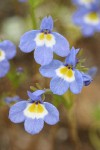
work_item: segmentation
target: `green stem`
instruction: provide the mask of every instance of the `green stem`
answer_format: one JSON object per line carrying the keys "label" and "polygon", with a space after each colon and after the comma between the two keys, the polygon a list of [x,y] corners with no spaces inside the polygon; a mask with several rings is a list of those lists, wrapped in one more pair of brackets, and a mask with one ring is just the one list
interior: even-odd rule
{"label": "green stem", "polygon": [[100,130],[100,122],[98,123],[94,123],[90,129],[89,136],[91,143],[96,150],[100,150],[100,138],[98,134],[97,134]]}
{"label": "green stem", "polygon": [[34,0],[29,0],[30,8],[30,12],[32,21],[32,25],[33,29],[36,29],[37,28],[37,24],[36,20],[35,13]]}
{"label": "green stem", "polygon": [[75,117],[74,108],[75,104],[74,106],[74,95],[70,92],[72,91],[68,91],[68,99],[67,97],[66,101],[69,100],[71,101],[71,103],[70,107],[67,108],[68,112],[67,110],[67,117],[69,130],[69,134],[72,141],[75,145],[76,150],[80,149],[81,145],[81,144],[78,134],[77,130],[77,126]]}

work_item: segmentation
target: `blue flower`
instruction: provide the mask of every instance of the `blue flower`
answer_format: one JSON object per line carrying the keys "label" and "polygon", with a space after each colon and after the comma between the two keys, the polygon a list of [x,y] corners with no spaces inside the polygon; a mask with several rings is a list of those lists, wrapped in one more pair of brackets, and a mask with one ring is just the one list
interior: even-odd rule
{"label": "blue flower", "polygon": [[24,126],[26,131],[27,132],[31,134],[35,134],[39,133],[42,129],[44,125],[44,121],[45,122],[48,124],[52,125],[56,124],[59,120],[59,113],[56,107],[53,105],[47,102],[43,102],[42,98],[42,94],[45,93],[45,90],[38,90],[32,93],[28,91],[29,100],[27,101],[22,101],[15,104],[10,108],[9,115],[10,120],[15,123],[19,123],[24,122]]}
{"label": "blue flower", "polygon": [[98,70],[97,67],[93,67],[89,69],[87,73],[88,74],[93,78],[94,78]]}
{"label": "blue flower", "polygon": [[69,51],[69,44],[67,40],[61,35],[59,33],[53,32],[52,33],[53,27],[53,21],[51,16],[47,17],[45,17],[43,18],[40,26],[40,30],[32,30],[28,32],[27,32],[21,37],[20,44],[19,46],[22,51],[27,53],[33,51],[35,49],[34,53],[34,57],[37,63],[44,65],[48,64],[52,61],[53,57],[53,52],[54,52],[58,55],[64,57],[68,55]]}
{"label": "blue flower", "polygon": [[73,3],[78,6],[84,6],[88,8],[89,8],[94,5],[97,5],[99,1],[100,0],[72,0]]}
{"label": "blue flower", "polygon": [[10,41],[6,40],[5,40],[1,42],[0,43],[0,78],[4,77],[6,75],[10,68],[10,64],[9,64],[8,60],[11,59],[15,56],[16,52],[16,48],[14,44]]}
{"label": "blue flower", "polygon": [[83,83],[84,81],[84,86],[88,86],[92,81],[97,72],[97,68],[95,67],[93,67],[89,69],[87,73],[83,73],[82,71]]}
{"label": "blue flower", "polygon": [[73,48],[72,48],[69,55],[67,57],[64,63],[62,63],[62,62],[58,60],[54,60],[48,65],[47,65],[40,67],[40,72],[43,76],[52,78],[51,82],[50,83],[50,87],[51,91],[55,94],[61,95],[65,93],[68,89],[69,87],[71,91],[75,94],[77,94],[81,92],[83,85],[83,80],[82,73],[78,70],[75,68],[78,62],[77,58],[76,57],[77,54],[79,50],[78,49],[76,50]]}
{"label": "blue flower", "polygon": [[89,8],[82,7],[77,10],[73,16],[73,18],[72,18],[74,23],[79,26],[81,27],[82,34],[87,37],[87,36],[91,36],[96,32],[100,32],[100,11],[98,6],[91,6],[93,7]]}
{"label": "blue flower", "polygon": [[24,72],[24,68],[23,67],[19,67],[15,69],[17,70],[16,71],[17,75],[19,75],[23,73]]}
{"label": "blue flower", "polygon": [[19,96],[15,96],[13,97],[7,97],[3,100],[8,104],[15,103],[21,100]]}
{"label": "blue flower", "polygon": [[27,2],[27,0],[17,0],[20,2]]}
{"label": "blue flower", "polygon": [[92,81],[93,80],[91,76],[87,73],[83,73],[82,71],[82,74],[84,86],[88,86]]}

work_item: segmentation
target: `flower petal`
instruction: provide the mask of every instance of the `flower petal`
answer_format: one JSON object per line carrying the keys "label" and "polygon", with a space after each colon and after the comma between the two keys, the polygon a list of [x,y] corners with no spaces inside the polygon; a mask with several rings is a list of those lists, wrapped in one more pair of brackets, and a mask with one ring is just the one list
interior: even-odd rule
{"label": "flower petal", "polygon": [[82,74],[77,70],[75,70],[75,80],[74,81],[70,83],[70,90],[75,94],[77,94],[81,92],[83,85],[83,81]]}
{"label": "flower petal", "polygon": [[3,42],[0,42],[0,49],[4,50],[6,55],[7,60],[8,59],[12,59],[16,54],[16,47],[12,42],[8,40],[4,40]]}
{"label": "flower petal", "polygon": [[34,100],[38,100],[38,97],[34,95],[33,94],[32,92],[28,91],[27,90],[27,94],[31,100],[36,101]]}
{"label": "flower petal", "polygon": [[84,86],[88,86],[92,81],[92,80],[91,76],[87,74],[82,72],[83,82],[84,82]]}
{"label": "flower petal", "polygon": [[59,120],[59,113],[56,107],[53,105],[47,102],[44,102],[45,108],[47,109],[48,113],[44,118],[44,121],[48,124],[52,125],[56,124]]}
{"label": "flower petal", "polygon": [[45,94],[45,90],[38,90],[32,93],[32,94],[36,96],[41,96],[44,92]]}
{"label": "flower petal", "polygon": [[23,112],[26,107],[27,103],[27,101],[22,101],[20,102],[19,102],[13,105],[10,109],[9,114],[9,118],[12,122],[16,123],[20,123],[24,121],[25,120],[25,116],[24,116]]}
{"label": "flower petal", "polygon": [[38,64],[45,65],[49,64],[52,60],[53,58],[53,53],[51,49],[52,48],[48,48],[44,46],[40,47],[38,47],[35,49],[34,56],[35,59]]}
{"label": "flower petal", "polygon": [[46,92],[44,91],[46,90],[38,90],[34,92],[33,93],[29,91],[27,91],[27,93],[30,99],[34,101],[41,99],[41,95]]}
{"label": "flower petal", "polygon": [[0,78],[4,77],[8,72],[10,68],[10,65],[8,61],[6,60],[4,60],[0,62]]}
{"label": "flower petal", "polygon": [[25,35],[21,35],[23,36],[21,37],[19,47],[21,50],[22,51],[26,53],[30,52],[34,50],[36,46],[36,44],[34,40],[37,34],[41,32],[38,30],[32,30],[30,31],[29,31],[23,34]]}
{"label": "flower petal", "polygon": [[84,23],[84,16],[87,12],[89,10],[85,9],[83,8],[85,7],[81,8],[83,7],[79,8],[73,15],[72,20],[76,25],[83,25]]}
{"label": "flower petal", "polygon": [[35,119],[27,118],[25,121],[24,125],[25,129],[28,133],[34,135],[32,134],[37,134],[38,133],[42,130],[44,125],[44,121],[41,119]]}
{"label": "flower petal", "polygon": [[98,70],[98,68],[97,67],[93,67],[89,69],[87,73],[89,75],[93,78],[94,78]]}
{"label": "flower petal", "polygon": [[40,71],[41,74],[46,77],[52,77],[56,75],[55,70],[61,66],[62,65],[64,64],[60,61],[58,60],[53,60],[50,64],[40,67],[39,71]]}
{"label": "flower petal", "polygon": [[69,87],[69,83],[63,79],[59,78],[60,77],[56,77],[52,79],[50,83],[50,87],[51,91],[55,94],[61,95],[65,93],[67,91]]}
{"label": "flower petal", "polygon": [[88,25],[82,27],[82,31],[83,35],[87,37],[93,35],[95,31],[93,27]]}
{"label": "flower petal", "polygon": [[74,48],[73,46],[70,52],[65,61],[67,65],[72,65],[74,68],[77,62],[77,60],[76,56],[79,50]]}
{"label": "flower petal", "polygon": [[55,53],[60,56],[63,57],[67,56],[69,53],[69,44],[66,38],[59,34],[60,33],[53,32],[52,34],[54,35],[56,43],[53,47]]}
{"label": "flower petal", "polygon": [[45,29],[52,31],[53,27],[53,20],[51,16],[47,17],[44,17],[42,20],[40,27],[41,30],[47,30]]}
{"label": "flower petal", "polygon": [[17,96],[11,97],[7,97],[3,100],[8,104],[9,104],[13,102],[17,102],[21,100],[19,96],[15,95]]}

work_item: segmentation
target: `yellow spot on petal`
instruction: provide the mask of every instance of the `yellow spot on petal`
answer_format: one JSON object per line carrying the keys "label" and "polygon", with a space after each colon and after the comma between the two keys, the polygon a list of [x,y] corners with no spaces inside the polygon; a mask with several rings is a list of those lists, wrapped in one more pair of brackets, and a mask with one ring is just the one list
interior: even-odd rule
{"label": "yellow spot on petal", "polygon": [[47,34],[46,37],[47,40],[50,41],[52,40],[52,35],[51,34]]}
{"label": "yellow spot on petal", "polygon": [[90,20],[95,21],[93,20],[98,20],[99,18],[97,13],[93,12],[91,14],[90,12],[87,16]]}
{"label": "yellow spot on petal", "polygon": [[70,69],[67,67],[62,67],[61,69],[60,67],[60,72],[62,75],[66,75],[68,78],[72,78],[74,75],[74,74],[71,68]]}
{"label": "yellow spot on petal", "polygon": [[2,51],[0,49],[0,56],[2,56]]}
{"label": "yellow spot on petal", "polygon": [[45,33],[40,33],[39,35],[39,39],[42,40],[44,40],[45,35],[43,34]]}
{"label": "yellow spot on petal", "polygon": [[38,104],[37,108],[37,112],[40,113],[42,113],[44,110],[43,106],[40,104]]}
{"label": "yellow spot on petal", "polygon": [[82,2],[89,3],[93,2],[93,0],[82,0],[84,1]]}
{"label": "yellow spot on petal", "polygon": [[42,113],[44,111],[44,107],[40,104],[36,104],[34,103],[30,105],[28,109],[29,112],[34,113]]}
{"label": "yellow spot on petal", "polygon": [[66,73],[66,74],[70,79],[73,75],[73,72],[70,68]]}
{"label": "yellow spot on petal", "polygon": [[36,104],[35,103],[31,105],[30,106],[28,109],[30,112],[36,112]]}

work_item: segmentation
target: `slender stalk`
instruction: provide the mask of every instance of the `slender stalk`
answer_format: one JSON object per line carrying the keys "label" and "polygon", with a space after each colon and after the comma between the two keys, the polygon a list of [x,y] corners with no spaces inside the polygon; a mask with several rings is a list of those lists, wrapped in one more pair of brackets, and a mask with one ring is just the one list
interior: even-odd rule
{"label": "slender stalk", "polygon": [[74,96],[71,92],[72,91],[68,91],[68,96],[70,100],[72,105],[68,108],[67,115],[68,124],[69,130],[69,134],[72,141],[75,145],[75,149],[78,150],[80,150],[81,147],[81,143],[78,135],[77,126],[75,117],[74,108],[75,104],[74,106],[74,98],[73,100]]}
{"label": "slender stalk", "polygon": [[32,25],[33,29],[36,29],[37,28],[37,24],[36,20],[35,13],[34,0],[29,0],[30,8],[30,13],[32,21]]}
{"label": "slender stalk", "polygon": [[92,124],[92,125],[89,132],[89,136],[91,143],[95,149],[96,150],[100,150],[100,138],[98,134],[99,131],[100,133],[100,122],[94,122],[94,124]]}

